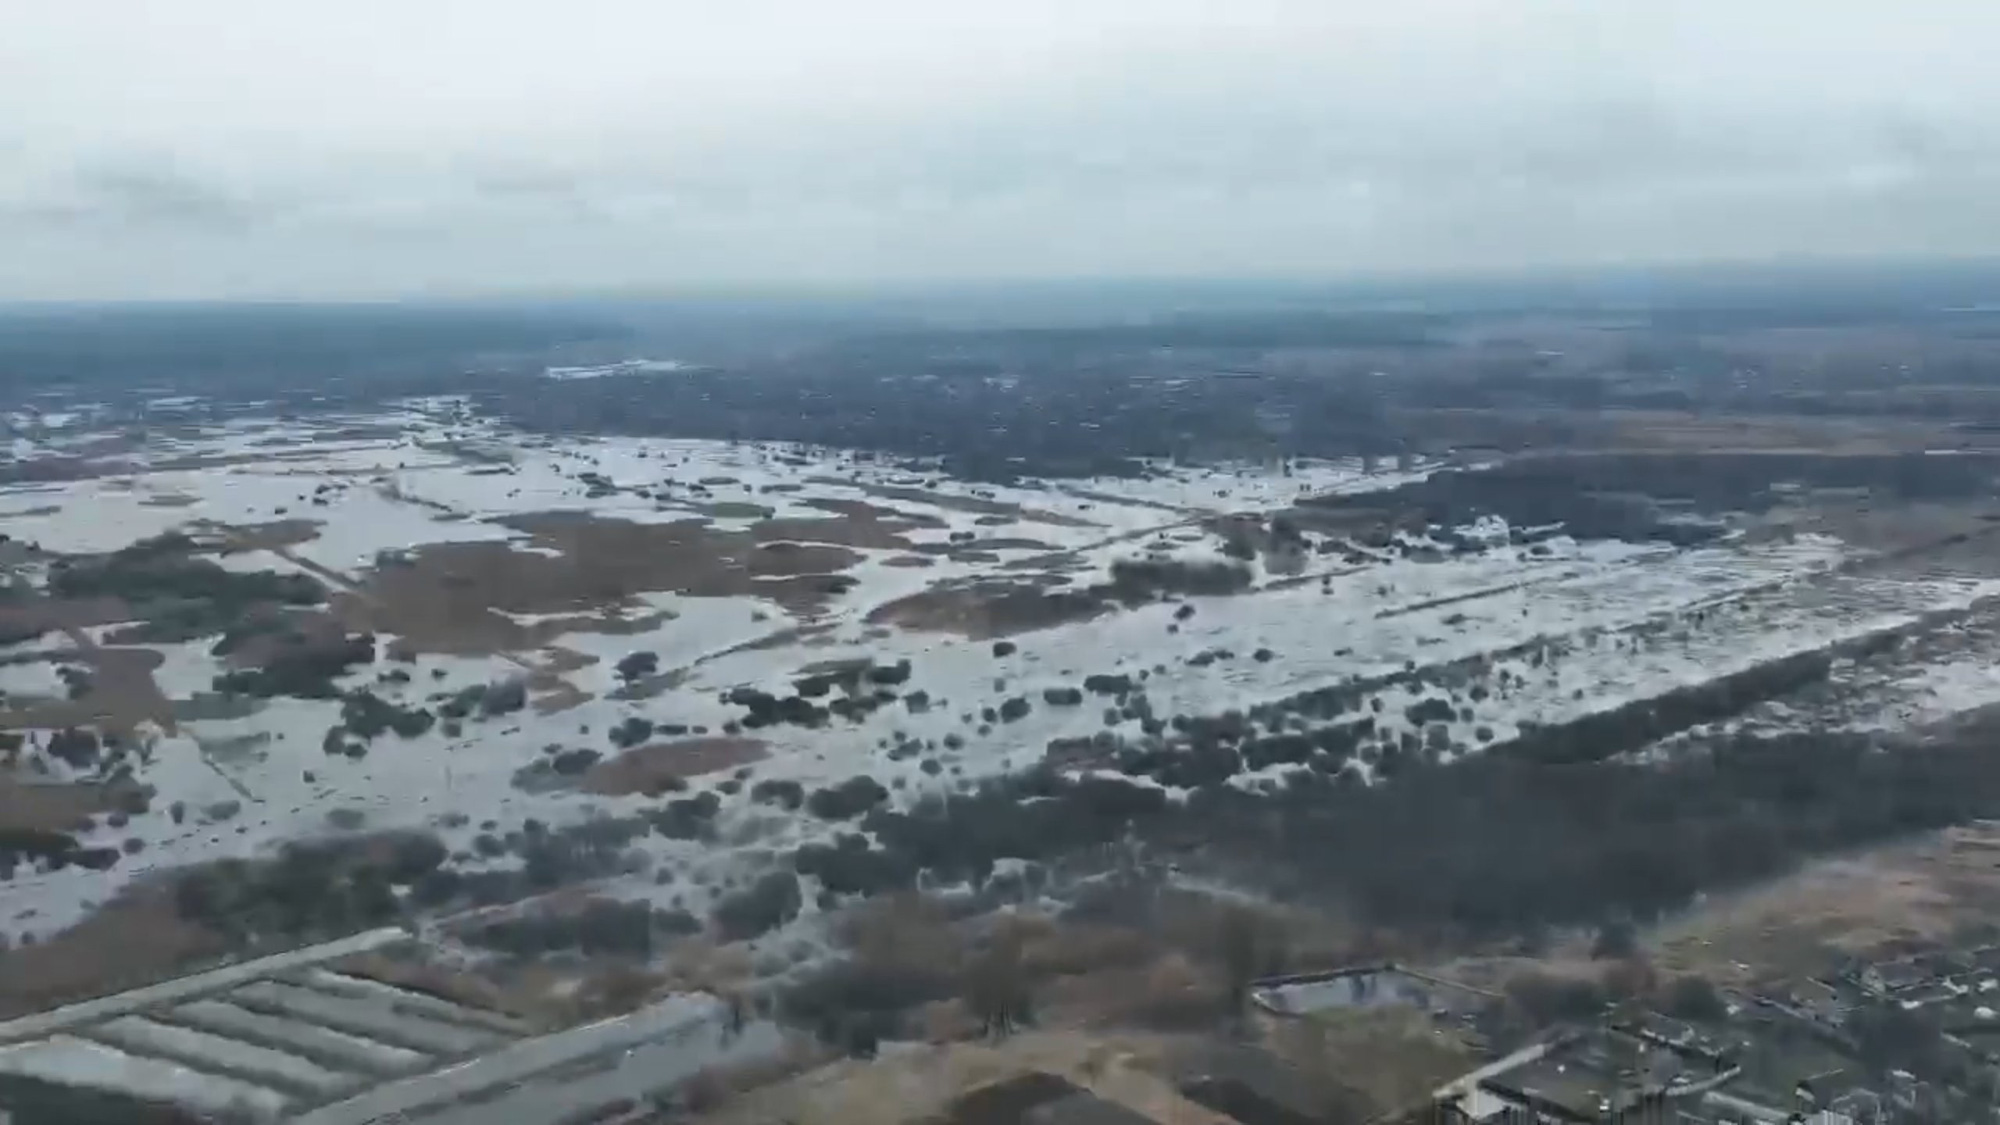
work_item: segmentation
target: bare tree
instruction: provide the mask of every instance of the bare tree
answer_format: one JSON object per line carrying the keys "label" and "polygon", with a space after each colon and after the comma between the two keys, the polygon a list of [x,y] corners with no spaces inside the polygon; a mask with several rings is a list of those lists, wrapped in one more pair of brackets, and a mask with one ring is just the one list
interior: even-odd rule
{"label": "bare tree", "polygon": [[1031,1018],[1031,993],[1018,935],[1004,931],[997,935],[992,945],[971,962],[966,976],[965,999],[970,1010],[981,1022],[983,1034],[993,1037],[1004,1037]]}
{"label": "bare tree", "polygon": [[1225,977],[1226,994],[1231,1014],[1240,1018],[1245,1012],[1251,986],[1258,975],[1263,964],[1265,940],[1260,918],[1248,907],[1229,907],[1220,918],[1219,946]]}

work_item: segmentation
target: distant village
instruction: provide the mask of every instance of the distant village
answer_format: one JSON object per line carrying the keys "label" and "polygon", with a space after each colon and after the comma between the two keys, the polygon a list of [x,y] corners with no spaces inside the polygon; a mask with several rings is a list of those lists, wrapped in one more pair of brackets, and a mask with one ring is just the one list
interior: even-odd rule
{"label": "distant village", "polygon": [[[1465,1123],[1576,1125],[1621,1122],[1673,1125],[1873,1125],[2000,1120],[2000,943],[1842,966],[1838,971],[1751,990],[1709,990],[1709,1010],[1675,1019],[1634,1003],[1615,1004],[1599,1018],[1541,1036],[1437,1089],[1428,1105],[1411,1107],[1395,1119],[1402,1125]],[[1472,1026],[1480,1005],[1466,987],[1390,964],[1259,981],[1252,998],[1268,1020],[1306,1019],[1343,1007],[1395,1005],[1422,1007],[1435,1022]],[[1246,1125],[1285,1121],[1285,1117],[1239,1116]]]}
{"label": "distant village", "polygon": [[[1502,995],[1390,963],[1263,978],[1249,990],[1250,1014],[1240,1036],[1206,1039],[1158,1064],[1119,1069],[1092,1056],[1111,1048],[1035,1035],[1004,1073],[973,1084],[935,1112],[897,1118],[934,1125],[1765,1125],[1960,1125],[2000,1118],[2000,943],[1843,966],[1837,971],[1750,990],[1714,989],[1698,978],[1680,978],[1665,994],[1699,1013],[1671,1017],[1633,1000],[1514,1043],[1497,1043],[1486,1034]],[[1390,1112],[1365,1091],[1367,1064],[1315,1069],[1279,1048],[1288,1030],[1397,1010],[1454,1042],[1486,1042],[1492,1058]],[[950,1065],[948,1049],[913,1047],[912,1072]],[[749,1112],[726,1120],[771,1125],[793,1118],[784,1112]],[[887,1050],[876,1066],[898,1066]]]}

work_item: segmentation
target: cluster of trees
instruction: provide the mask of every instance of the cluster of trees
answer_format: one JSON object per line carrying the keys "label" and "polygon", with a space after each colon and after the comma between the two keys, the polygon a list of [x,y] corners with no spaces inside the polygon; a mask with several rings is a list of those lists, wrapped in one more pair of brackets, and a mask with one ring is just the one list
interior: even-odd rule
{"label": "cluster of trees", "polygon": [[914,885],[921,871],[945,882],[985,883],[1000,859],[1052,862],[1134,836],[1160,850],[1254,874],[1276,892],[1341,904],[1385,925],[1486,935],[1535,933],[1546,926],[1652,916],[1684,906],[1695,894],[1774,875],[1804,857],[1955,823],[2000,811],[2000,764],[1976,745],[1955,741],[1882,750],[1860,736],[1737,737],[1664,765],[1589,759],[1552,766],[1508,755],[1482,755],[1442,769],[1413,765],[1391,785],[1361,786],[1344,775],[1301,769],[1274,795],[1222,786],[1220,769],[1184,803],[1168,802],[1159,789],[1106,777],[1068,778],[1042,770],[990,783],[972,792],[930,797],[907,809],[874,808],[859,824],[870,835],[799,852],[794,865],[841,893],[874,894]]}
{"label": "cluster of trees", "polygon": [[74,865],[102,871],[114,865],[120,856],[119,849],[106,847],[85,847],[73,836],[65,832],[23,827],[0,827],[0,880],[13,877],[18,866],[40,862],[52,870]]}
{"label": "cluster of trees", "polygon": [[1109,597],[1126,604],[1139,604],[1171,594],[1216,596],[1240,593],[1248,589],[1253,579],[1248,567],[1237,563],[1152,559],[1117,560],[1110,567],[1111,581],[1104,591]]}
{"label": "cluster of trees", "polygon": [[888,790],[868,775],[857,775],[835,785],[814,791],[805,801],[805,809],[818,818],[829,820],[848,820],[861,815],[882,803],[888,796]]}
{"label": "cluster of trees", "polygon": [[257,861],[225,860],[183,875],[174,886],[178,914],[235,940],[277,937],[288,941],[333,936],[395,920],[401,914],[394,887],[417,883],[438,870],[447,858],[447,849],[435,836],[425,833],[405,833],[384,837],[335,839],[287,844],[274,859]]}
{"label": "cluster of trees", "polygon": [[47,580],[50,595],[67,598],[117,596],[131,603],[204,601],[238,609],[257,603],[302,606],[324,603],[327,589],[309,575],[230,571],[209,559],[192,555],[195,545],[185,534],[170,533],[137,542],[110,554],[63,559],[52,568]]}
{"label": "cluster of trees", "polygon": [[1611,710],[1593,713],[1571,722],[1525,730],[1514,739],[1496,745],[1493,750],[1550,766],[1593,761],[1638,751],[1658,739],[1704,724],[1730,718],[1761,702],[1786,695],[1827,679],[1834,661],[1826,652],[1806,652],[1768,661],[1729,675],[1672,690],[1658,697],[1632,701]]}
{"label": "cluster of trees", "polygon": [[437,719],[428,709],[404,707],[382,699],[366,689],[358,689],[348,693],[341,702],[342,727],[364,740],[371,740],[384,732],[391,731],[404,738],[418,737],[430,730]]}
{"label": "cluster of trees", "polygon": [[1961,499],[1985,496],[2000,462],[1990,455],[1935,457],[1920,454],[1844,455],[1686,452],[1682,453],[1601,453],[1525,459],[1478,470],[1448,470],[1384,493],[1316,498],[1307,503],[1325,508],[1377,509],[1389,504],[1422,513],[1429,522],[1447,527],[1466,524],[1483,515],[1499,515],[1518,528],[1558,524],[1577,537],[1692,543],[1715,537],[1721,529],[1665,517],[1653,500],[1678,502],[1704,513],[1764,510],[1781,499],[1773,485],[1792,482],[1818,488],[1871,489],[1885,496],[1930,500]]}
{"label": "cluster of trees", "polygon": [[765,874],[745,890],[722,898],[716,905],[712,918],[718,933],[724,940],[743,940],[759,936],[796,918],[803,905],[803,896],[797,877],[790,872],[778,871]]}
{"label": "cluster of trees", "polygon": [[51,756],[63,762],[73,770],[82,771],[96,766],[100,759],[102,744],[97,733],[90,728],[66,727],[51,733],[48,738],[46,749]]}
{"label": "cluster of trees", "polygon": [[493,683],[471,685],[455,692],[439,705],[438,714],[447,721],[458,722],[474,715],[489,718],[521,711],[527,704],[526,682],[518,677]]}
{"label": "cluster of trees", "polygon": [[[554,398],[523,380],[484,382],[477,393],[481,409],[538,432],[600,432],[722,439],[782,441],[882,451],[896,458],[932,461],[965,479],[1008,482],[1030,477],[1135,476],[1147,471],[1140,459],[1218,455],[1347,455],[1359,452],[1392,453],[1402,446],[1371,389],[1324,378],[1275,374],[1241,378],[1217,377],[1208,366],[1184,380],[1159,380],[1159,361],[1141,354],[1124,363],[1079,366],[1068,358],[999,363],[1008,378],[994,378],[913,354],[892,362],[859,354],[813,354],[792,359],[678,373],[672,379],[608,379],[577,382]],[[1287,434],[1274,431],[1269,418],[1298,418]],[[995,341],[1003,349],[1021,341]]]}
{"label": "cluster of trees", "polygon": [[311,699],[338,699],[341,693],[333,681],[358,665],[372,663],[376,657],[375,637],[371,634],[352,634],[335,643],[304,642],[283,648],[261,666],[227,672],[214,678],[213,687],[217,692],[261,697],[290,696]]}
{"label": "cluster of trees", "polygon": [[651,956],[660,943],[701,931],[701,922],[685,911],[656,909],[644,903],[594,899],[577,911],[535,911],[486,924],[467,938],[478,945],[521,957],[534,957],[553,952],[574,951],[589,955]]}
{"label": "cluster of trees", "polygon": [[[1287,881],[1306,894],[1334,894],[1386,922],[1491,933],[1622,916],[1645,917],[1682,907],[1697,893],[1770,876],[1807,856],[1989,815],[2000,806],[2000,765],[1979,745],[1956,743],[1878,749],[1859,736],[1740,737],[1663,766],[1600,762],[1551,768],[1498,755],[1482,756],[1447,768],[1415,770],[1391,785],[1361,788],[1323,782],[1315,774],[1276,799],[1277,817],[1219,792],[1209,846],[1277,859],[1289,869]],[[1261,834],[1265,847],[1244,846]]]}

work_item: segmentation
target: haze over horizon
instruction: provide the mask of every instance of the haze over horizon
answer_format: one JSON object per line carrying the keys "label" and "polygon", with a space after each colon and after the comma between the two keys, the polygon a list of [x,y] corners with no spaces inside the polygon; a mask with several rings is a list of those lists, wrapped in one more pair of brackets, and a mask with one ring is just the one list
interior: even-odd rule
{"label": "haze over horizon", "polygon": [[1958,0],[1917,0],[1894,11],[1858,0],[1687,1],[1643,11],[1586,0],[1230,0],[1135,0],[972,2],[745,0],[724,8],[683,2],[514,0],[268,4],[221,0],[67,6],[0,0],[0,299],[391,297],[541,290],[1071,277],[1334,276],[1808,255],[1834,257],[2000,254],[2000,78],[1983,49],[2000,38],[2000,8]]}

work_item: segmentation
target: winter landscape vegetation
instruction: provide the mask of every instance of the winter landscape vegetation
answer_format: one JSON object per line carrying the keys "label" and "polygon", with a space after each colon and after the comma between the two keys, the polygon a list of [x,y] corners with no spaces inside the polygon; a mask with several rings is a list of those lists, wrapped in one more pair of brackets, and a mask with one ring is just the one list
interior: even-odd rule
{"label": "winter landscape vegetation", "polygon": [[[816,299],[384,305],[27,306],[0,315],[0,1016],[0,1090],[22,1121],[207,1119],[588,1121],[1056,1121],[1080,1097],[1156,1121],[1609,1120],[1670,1097],[1683,1120],[1782,1120],[1799,1106],[1885,1120],[1990,1120],[1999,1067],[1985,946],[2000,933],[2000,761],[1992,747],[2000,690],[2000,328],[1977,270],[1674,273],[1639,300],[1611,281],[1363,290],[1151,286],[866,302]],[[714,1040],[663,1048],[641,1082],[600,1058],[596,1079],[514,1077],[499,1103],[469,1101],[426,1068],[652,1018],[664,1004]],[[381,1030],[341,1005],[392,987],[406,1025]],[[220,985],[191,975],[284,955],[310,958]],[[1645,1079],[1663,1052],[1729,1080]],[[164,982],[171,992],[91,1010],[73,1004]],[[1614,1039],[1642,1062],[1603,1063]]]}

